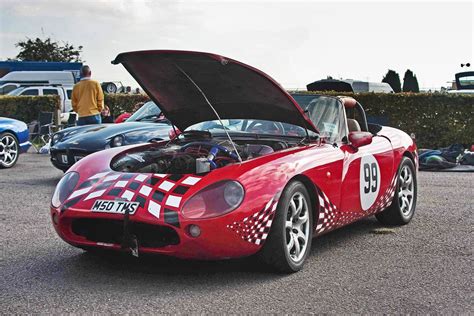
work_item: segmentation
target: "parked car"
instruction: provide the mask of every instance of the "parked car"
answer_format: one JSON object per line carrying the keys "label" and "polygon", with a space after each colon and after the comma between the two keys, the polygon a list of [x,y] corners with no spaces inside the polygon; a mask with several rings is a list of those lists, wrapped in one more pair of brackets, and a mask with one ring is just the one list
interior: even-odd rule
{"label": "parked car", "polygon": [[395,93],[391,87],[388,83],[380,82],[370,82],[357,80],[347,79],[336,80],[336,79],[329,78],[327,79],[319,80],[314,82],[307,85],[307,91],[328,91],[349,92],[360,93],[364,92],[385,93]]}
{"label": "parked car", "polygon": [[20,87],[8,93],[7,95],[14,96],[34,96],[57,95],[60,97],[61,103],[61,110],[63,114],[68,114],[72,109],[72,102],[71,102],[73,86],[30,86],[26,87]]}
{"label": "parked car", "polygon": [[147,102],[125,122],[120,124],[110,124],[90,125],[71,127],[58,132],[52,136],[50,149],[51,161],[54,166],[61,170],[66,171],[77,161],[90,154],[108,148],[140,143],[148,142],[152,140],[161,140],[168,139],[169,132],[172,128],[169,121],[162,116],[160,108],[153,102]]}
{"label": "parked car", "polygon": [[102,82],[101,85],[102,88],[104,93],[109,93],[109,94],[126,92],[122,82],[118,81],[113,81],[115,82]]}
{"label": "parked car", "polygon": [[124,52],[116,57],[114,63],[122,63],[152,99],[158,101],[164,113],[183,133],[169,141],[113,148],[90,155],[73,166],[59,182],[52,197],[51,215],[54,228],[62,239],[77,248],[125,251],[137,256],[141,253],[156,253],[184,258],[215,259],[244,257],[256,254],[264,262],[278,271],[293,272],[301,269],[310,251],[312,238],[372,215],[385,225],[406,225],[413,217],[416,204],[416,174],[417,161],[416,146],[410,136],[398,129],[367,124],[362,106],[354,98],[307,95],[289,95],[276,81],[257,69],[226,57],[207,53],[175,51]]}
{"label": "parked car", "polygon": [[29,136],[27,125],[23,122],[10,118],[0,117],[0,168],[10,168],[14,166],[19,158],[19,154],[24,153],[28,150],[31,144],[28,140]]}
{"label": "parked car", "polygon": [[448,93],[457,94],[474,94],[474,71],[467,71],[469,72],[464,72],[456,73],[455,76],[455,89],[448,90]]}
{"label": "parked car", "polygon": [[22,86],[47,85],[70,86],[75,85],[75,79],[74,74],[70,71],[12,71],[0,78],[0,95],[6,94]]}

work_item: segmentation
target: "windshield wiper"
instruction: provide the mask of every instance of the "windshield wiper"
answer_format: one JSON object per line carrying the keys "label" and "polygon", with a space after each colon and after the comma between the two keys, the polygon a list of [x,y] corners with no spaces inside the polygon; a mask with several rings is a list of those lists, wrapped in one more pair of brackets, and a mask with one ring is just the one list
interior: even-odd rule
{"label": "windshield wiper", "polygon": [[150,114],[152,115],[147,115],[138,119],[134,120],[137,121],[141,121],[145,119],[149,119],[155,117],[159,117],[160,114]]}

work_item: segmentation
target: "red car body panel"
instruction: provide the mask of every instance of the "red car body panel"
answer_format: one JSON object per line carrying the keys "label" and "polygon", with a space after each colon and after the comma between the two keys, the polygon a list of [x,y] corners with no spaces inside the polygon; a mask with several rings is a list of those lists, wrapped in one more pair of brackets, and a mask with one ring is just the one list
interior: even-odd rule
{"label": "red car body panel", "polygon": [[[111,191],[118,181],[127,181],[127,186],[138,176],[144,176],[141,186],[130,190],[137,197],[142,186],[146,185],[157,191],[164,180],[175,183],[173,188],[179,186],[189,176],[201,179],[196,184],[189,186],[178,207],[167,207],[178,215],[179,228],[164,221],[164,205],[159,219],[147,210],[152,197],[148,198],[144,207],[139,207],[137,212],[131,216],[131,221],[172,227],[179,235],[180,243],[159,248],[140,247],[140,252],[166,254],[184,258],[214,259],[242,257],[257,253],[264,241],[263,234],[252,233],[260,222],[245,220],[264,210],[269,202],[269,213],[274,212],[279,195],[291,179],[297,177],[304,177],[314,185],[312,193],[316,201],[314,209],[316,235],[325,233],[381,211],[390,204],[393,197],[396,170],[403,156],[407,155],[415,159],[415,145],[409,137],[392,128],[385,128],[378,134],[393,138],[392,144],[383,137],[375,137],[372,144],[355,150],[348,145],[339,148],[329,144],[319,143],[289,149],[234,165],[218,169],[201,178],[194,175],[183,175],[177,180],[169,180],[170,175],[163,177],[150,174],[133,174],[133,178],[122,180],[123,173],[112,171],[110,167],[111,158],[125,150],[155,145],[141,145],[107,150],[88,156],[73,166],[71,170],[80,172],[80,184],[100,173],[104,173],[89,191],[79,196],[80,200],[67,209],[51,208],[52,215],[58,215],[59,221],[54,226],[59,235],[66,241],[73,245],[82,247],[89,246],[120,249],[120,244],[109,245],[90,241],[73,233],[71,229],[71,221],[76,218],[99,218],[123,220],[123,215],[116,214],[94,213],[90,210],[96,198],[84,200],[91,192],[102,191],[97,189],[106,178],[118,176],[105,190]],[[186,200],[201,189],[224,179],[234,179],[240,182],[246,190],[245,198],[240,207],[229,213],[216,218],[193,220],[183,217],[179,210]],[[368,154],[372,154],[379,163],[382,180],[377,198],[372,208],[366,211],[361,209],[359,191],[359,173],[361,157]],[[191,224],[197,224],[201,229],[201,235],[197,238],[190,237],[186,229]],[[146,182],[153,178],[159,179],[152,185]],[[100,199],[115,198],[104,193]],[[167,193],[162,203],[173,193]],[[271,220],[271,215],[263,227]]]}
{"label": "red car body panel", "polygon": [[[324,139],[307,143],[216,169],[204,175],[181,174],[125,173],[112,170],[111,165],[114,158],[127,152],[162,146],[166,143],[138,145],[109,149],[87,156],[74,165],[68,172],[77,172],[80,178],[72,193],[59,207],[50,207],[54,226],[61,238],[72,245],[80,247],[97,247],[120,250],[120,242],[103,242],[88,238],[73,226],[77,221],[87,219],[124,222],[124,215],[118,214],[92,212],[91,209],[96,200],[113,200],[122,199],[141,203],[135,213],[129,216],[130,222],[167,230],[174,237],[179,239],[161,246],[138,245],[139,252],[165,254],[183,258],[214,259],[243,257],[254,254],[261,249],[272,226],[272,220],[277,208],[280,195],[292,179],[297,179],[306,185],[312,199],[315,237],[381,211],[391,204],[395,191],[397,170],[403,157],[408,156],[418,168],[415,143],[406,133],[390,127],[383,127],[373,138],[370,144],[357,148],[343,141],[336,145],[325,143]],[[208,218],[189,219],[182,215],[183,205],[195,194],[207,187],[223,180],[234,180],[239,182],[245,190],[245,197],[236,209],[224,215]],[[292,113],[299,118],[288,118],[283,121],[291,123],[309,120],[293,98],[281,89],[271,78],[249,66],[225,58],[229,62],[253,71],[269,81],[274,92],[285,99],[284,113]],[[147,85],[149,92],[156,102],[165,101],[164,113],[173,120],[182,110],[169,100],[163,99],[159,91],[154,91]],[[189,232],[189,225],[200,226],[200,235],[193,238]],[[198,56],[222,61],[224,57],[199,52]],[[187,116],[178,126],[185,127],[195,119]],[[283,115],[271,113],[267,119],[273,120]],[[355,103],[350,100],[341,100],[354,108]],[[150,52],[140,52],[137,56],[144,58]],[[127,58],[120,55],[116,58],[120,63]],[[375,177],[377,181],[365,181],[365,177]],[[146,79],[137,75],[139,82]],[[312,130],[317,130],[312,123]],[[141,63],[138,68],[144,67]]]}

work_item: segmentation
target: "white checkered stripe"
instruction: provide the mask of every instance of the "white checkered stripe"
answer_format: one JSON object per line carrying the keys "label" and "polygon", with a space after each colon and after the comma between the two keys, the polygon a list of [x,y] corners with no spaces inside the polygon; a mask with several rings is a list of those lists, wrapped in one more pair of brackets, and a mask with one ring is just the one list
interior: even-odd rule
{"label": "white checkered stripe", "polygon": [[396,174],[393,178],[389,187],[383,195],[365,212],[346,211],[342,212],[333,204],[330,201],[326,194],[320,190],[318,190],[318,195],[320,210],[316,227],[315,233],[318,234],[349,224],[359,219],[368,215],[372,215],[381,211],[388,207],[391,203],[395,193],[397,176]]}
{"label": "white checkered stripe", "polygon": [[321,233],[325,231],[331,230],[335,228],[338,221],[339,215],[340,213],[336,206],[332,203],[330,201],[326,194],[318,189],[319,211],[319,213],[315,233]]}
{"label": "white checkered stripe", "polygon": [[369,208],[366,213],[370,215],[380,212],[390,206],[391,203],[395,194],[397,183],[398,174],[396,173],[393,178],[389,187],[386,191],[384,195],[380,198],[378,200],[373,206]]}
{"label": "white checkered stripe", "polygon": [[278,202],[275,198],[272,198],[265,206],[263,209],[244,219],[240,221],[236,221],[226,226],[240,236],[245,241],[252,243],[256,245],[260,245],[267,237],[271,227],[272,222]]}
{"label": "white checkered stripe", "polygon": [[123,199],[131,201],[139,202],[141,208],[146,210],[152,215],[157,218],[163,218],[166,223],[179,227],[178,212],[183,197],[190,187],[198,183],[202,177],[191,175],[146,174],[121,173],[111,172],[103,172],[90,177],[79,186],[70,196],[65,204],[67,208],[80,202],[103,198],[112,199]]}

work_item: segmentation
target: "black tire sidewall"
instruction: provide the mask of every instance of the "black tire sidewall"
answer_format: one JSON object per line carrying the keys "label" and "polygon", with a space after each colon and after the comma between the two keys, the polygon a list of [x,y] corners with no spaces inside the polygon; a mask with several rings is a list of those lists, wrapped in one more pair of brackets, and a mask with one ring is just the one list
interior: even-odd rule
{"label": "black tire sidewall", "polygon": [[15,135],[9,132],[2,132],[4,133],[0,133],[0,139],[7,135],[12,136],[17,146],[17,154],[14,161],[12,165],[8,166],[5,166],[0,160],[0,168],[10,168],[16,165],[17,162],[19,157],[20,151],[19,141]]}

